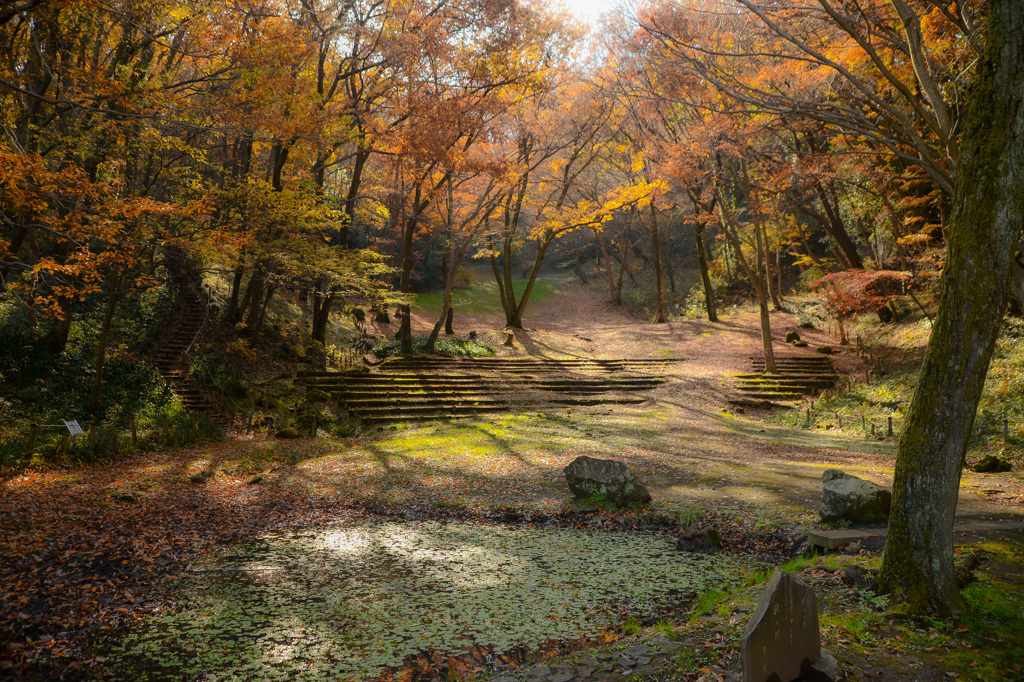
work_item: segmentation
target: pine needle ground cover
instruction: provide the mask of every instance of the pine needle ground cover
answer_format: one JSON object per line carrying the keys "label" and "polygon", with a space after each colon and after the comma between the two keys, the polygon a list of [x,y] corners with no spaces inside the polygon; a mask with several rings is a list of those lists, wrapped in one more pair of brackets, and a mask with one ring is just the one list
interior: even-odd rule
{"label": "pine needle ground cover", "polygon": [[109,655],[118,671],[135,679],[199,679],[212,672],[220,679],[366,679],[475,652],[480,659],[500,662],[517,660],[517,652],[537,649],[552,642],[599,641],[620,628],[625,619],[650,620],[677,612],[710,586],[731,585],[756,568],[750,558],[679,554],[668,536],[651,533],[613,533],[564,528],[533,528],[430,521],[379,521],[355,527],[332,527],[268,535],[227,547],[190,571],[180,588],[177,608],[143,622],[120,640]]}

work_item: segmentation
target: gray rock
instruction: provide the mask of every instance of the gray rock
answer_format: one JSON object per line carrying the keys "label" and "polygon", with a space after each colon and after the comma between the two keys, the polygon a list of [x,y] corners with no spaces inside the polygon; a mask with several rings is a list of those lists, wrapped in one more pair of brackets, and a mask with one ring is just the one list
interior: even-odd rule
{"label": "gray rock", "polygon": [[581,679],[586,679],[590,677],[595,671],[597,667],[586,666],[582,666],[577,668],[576,675]]}
{"label": "gray rock", "polygon": [[720,535],[716,529],[706,529],[682,534],[677,541],[677,549],[684,552],[690,552],[713,553],[719,551],[722,547],[722,541]]}
{"label": "gray rock", "polygon": [[579,499],[601,498],[619,507],[624,507],[634,504],[647,504],[652,499],[647,489],[622,462],[581,456],[569,464],[563,471],[572,493]]}
{"label": "gray rock", "polygon": [[526,677],[545,677],[553,673],[552,669],[546,666],[541,666],[534,668],[526,673]]}
{"label": "gray rock", "polygon": [[505,676],[503,677],[496,678],[491,682],[520,682],[517,678]]}
{"label": "gray rock", "polygon": [[815,595],[812,589],[795,577],[776,568],[744,632],[741,642],[741,662],[744,682],[766,682],[774,677],[780,682],[791,682],[809,671],[811,666],[820,656],[819,626]]}
{"label": "gray rock", "polygon": [[574,674],[569,672],[562,672],[551,676],[548,678],[549,682],[570,682],[574,678]]}
{"label": "gray rock", "polygon": [[831,468],[823,473],[823,493],[820,513],[822,521],[829,522],[844,520],[855,522],[873,522],[886,520],[891,509],[892,497],[891,492],[873,483]]}
{"label": "gray rock", "polygon": [[826,679],[830,682],[835,682],[843,677],[843,672],[836,658],[827,649],[821,649],[821,657],[810,666],[819,679]]}
{"label": "gray rock", "polygon": [[647,646],[643,645],[634,645],[624,650],[624,654],[630,657],[635,658],[641,655],[648,653],[649,650]]}
{"label": "gray rock", "polygon": [[596,658],[589,654],[586,654],[580,658],[579,663],[582,665],[587,666],[596,667],[600,666],[600,661],[596,659]]}
{"label": "gray rock", "polygon": [[864,568],[855,564],[845,566],[842,580],[845,584],[858,589],[870,589],[874,584],[874,578],[873,574],[868,573]]}
{"label": "gray rock", "polygon": [[791,344],[801,340],[799,333],[795,331],[789,331],[786,336],[786,342]]}

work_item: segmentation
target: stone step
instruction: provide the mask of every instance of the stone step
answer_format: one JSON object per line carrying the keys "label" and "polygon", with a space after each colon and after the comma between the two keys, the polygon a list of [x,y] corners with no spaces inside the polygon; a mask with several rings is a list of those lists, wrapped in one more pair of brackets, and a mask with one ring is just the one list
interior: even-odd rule
{"label": "stone step", "polygon": [[484,413],[504,412],[509,410],[509,404],[499,405],[465,406],[460,405],[444,406],[432,406],[428,405],[416,406],[372,406],[351,410],[362,418],[369,416],[380,418],[389,418],[396,415],[426,415],[449,414],[465,414],[470,415]]}
{"label": "stone step", "polygon": [[793,401],[802,400],[804,395],[800,393],[784,392],[772,392],[768,391],[758,392],[752,392],[740,391],[751,398],[756,398],[764,400],[774,400]]}
{"label": "stone step", "polygon": [[390,408],[401,412],[407,408],[436,407],[484,408],[495,407],[505,407],[509,405],[508,401],[482,398],[478,399],[458,398],[416,398],[410,397],[401,399],[373,398],[343,401],[343,405],[348,409],[359,412],[369,409],[379,408],[384,409]]}
{"label": "stone step", "polygon": [[742,379],[739,381],[740,385],[748,387],[781,386],[796,387],[819,388],[826,388],[833,387],[836,382],[827,380],[812,380],[790,379],[781,378],[779,379],[760,380]]}
{"label": "stone step", "polygon": [[835,373],[795,372],[788,372],[784,371],[771,374],[763,373],[738,374],[734,376],[739,379],[748,379],[755,380],[759,379],[772,380],[806,380],[839,381],[839,375]]}
{"label": "stone step", "polygon": [[735,398],[727,400],[727,403],[735,407],[761,409],[791,409],[790,405],[783,403],[779,403],[773,402],[769,399],[765,398],[756,399],[752,398]]}

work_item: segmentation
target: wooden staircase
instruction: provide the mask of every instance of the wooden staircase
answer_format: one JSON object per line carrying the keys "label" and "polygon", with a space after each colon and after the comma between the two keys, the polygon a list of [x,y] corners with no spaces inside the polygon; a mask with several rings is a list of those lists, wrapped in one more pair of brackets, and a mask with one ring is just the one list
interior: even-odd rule
{"label": "wooden staircase", "polygon": [[729,400],[730,404],[746,407],[771,407],[773,402],[789,402],[802,400],[806,395],[815,395],[820,391],[835,387],[839,379],[829,358],[821,355],[808,356],[776,356],[776,372],[771,374],[764,373],[764,357],[752,357],[753,373],[737,375],[739,397]]}
{"label": "wooden staircase", "polygon": [[647,399],[637,394],[660,386],[665,379],[647,372],[665,366],[673,360],[664,359],[614,360],[521,358],[501,359],[497,358],[475,359],[423,356],[386,361],[369,372],[307,372],[299,375],[297,380],[309,388],[326,391],[365,423],[376,423],[469,417],[481,414],[543,409],[553,407],[643,403]]}
{"label": "wooden staircase", "polygon": [[198,274],[190,265],[183,250],[172,247],[165,249],[165,264],[170,276],[170,282],[177,294],[176,302],[170,325],[153,351],[154,364],[188,411],[206,414],[216,421],[223,421],[224,417],[209,398],[201,386],[187,369],[187,354],[195,344],[208,319],[208,305],[202,290]]}

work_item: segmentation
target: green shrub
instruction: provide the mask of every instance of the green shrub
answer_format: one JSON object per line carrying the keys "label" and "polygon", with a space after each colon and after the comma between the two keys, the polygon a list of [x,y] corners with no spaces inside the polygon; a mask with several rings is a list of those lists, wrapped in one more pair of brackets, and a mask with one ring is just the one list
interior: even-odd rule
{"label": "green shrub", "polygon": [[[452,356],[471,357],[491,357],[496,354],[495,347],[474,339],[460,339],[438,338],[435,344],[435,353]],[[374,344],[372,351],[377,357],[384,358],[401,355],[401,342],[394,339],[386,339]],[[427,337],[414,337],[412,341],[413,354],[422,354],[426,352]]]}

